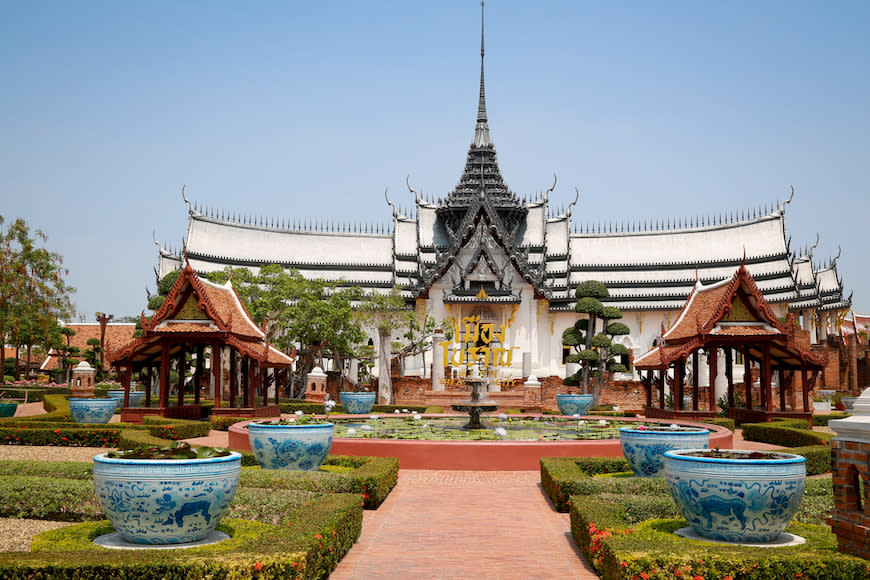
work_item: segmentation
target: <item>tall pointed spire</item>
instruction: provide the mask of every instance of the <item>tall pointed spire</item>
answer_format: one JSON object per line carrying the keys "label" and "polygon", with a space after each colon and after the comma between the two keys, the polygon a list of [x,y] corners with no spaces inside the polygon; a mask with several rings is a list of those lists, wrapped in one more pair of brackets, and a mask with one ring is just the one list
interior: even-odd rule
{"label": "tall pointed spire", "polygon": [[491,145],[487,120],[485,97],[485,85],[484,62],[485,53],[484,46],[484,7],[485,3],[482,0],[481,5],[481,64],[480,85],[479,102],[477,120],[475,132],[474,145],[478,147]]}

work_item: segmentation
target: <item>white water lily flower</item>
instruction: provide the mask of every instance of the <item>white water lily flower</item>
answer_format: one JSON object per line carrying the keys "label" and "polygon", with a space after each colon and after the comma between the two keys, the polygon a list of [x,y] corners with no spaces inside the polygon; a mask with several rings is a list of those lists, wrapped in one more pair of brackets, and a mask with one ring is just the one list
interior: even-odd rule
{"label": "white water lily flower", "polygon": [[394,414],[400,414],[400,410],[399,409],[395,409],[394,412]]}
{"label": "white water lily flower", "polygon": [[422,428],[427,428],[429,427],[428,423],[424,423],[422,426]]}
{"label": "white water lily flower", "polygon": [[362,425],[360,428],[365,431],[371,431],[374,429],[369,425]]}
{"label": "white water lily flower", "polygon": [[501,420],[506,420],[508,419],[508,415],[505,413],[500,413],[497,417]]}
{"label": "white water lily flower", "polygon": [[575,419],[579,419],[580,415],[579,413],[575,413],[574,415],[573,413],[573,418]]}
{"label": "white water lily flower", "polygon": [[619,411],[619,406],[614,406],[612,407],[613,411]]}
{"label": "white water lily flower", "polygon": [[372,420],[376,420],[380,417],[377,415],[370,415],[369,419],[370,418]]}
{"label": "white water lily flower", "polygon": [[608,421],[602,419],[598,421],[598,424],[602,426],[606,426],[608,423]]}
{"label": "white water lily flower", "polygon": [[406,408],[404,408],[400,411],[403,413],[409,413],[409,410]]}
{"label": "white water lily flower", "polygon": [[422,419],[422,415],[418,414],[414,414],[413,417],[413,419],[417,420],[421,420]]}
{"label": "white water lily flower", "polygon": [[669,427],[669,428],[674,429],[678,429],[680,428],[679,425],[675,424],[671,424]]}
{"label": "white water lily flower", "polygon": [[357,432],[355,428],[348,428],[347,433],[348,436],[354,436],[356,433]]}
{"label": "white water lily flower", "polygon": [[496,434],[496,435],[502,438],[506,437],[507,433],[506,429],[502,427],[498,427],[494,430]]}
{"label": "white water lily flower", "polygon": [[297,416],[301,416],[305,413],[302,412],[304,411],[298,410],[293,413]]}
{"label": "white water lily flower", "polygon": [[586,421],[585,420],[581,420],[579,421],[578,422],[578,426],[582,427],[586,425]]}

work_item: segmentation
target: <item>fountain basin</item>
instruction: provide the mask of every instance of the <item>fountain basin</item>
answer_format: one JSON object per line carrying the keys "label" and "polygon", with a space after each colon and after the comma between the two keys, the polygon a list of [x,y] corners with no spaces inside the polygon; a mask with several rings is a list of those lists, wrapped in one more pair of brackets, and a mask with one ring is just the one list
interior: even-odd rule
{"label": "fountain basin", "polygon": [[[439,441],[345,438],[336,437],[333,442],[330,454],[343,455],[390,457],[398,458],[401,469],[512,471],[535,471],[540,469],[540,459],[544,457],[622,457],[622,449],[620,439],[568,441]],[[228,448],[244,450],[250,449],[247,430],[243,427],[249,422],[245,421],[230,426],[228,436]],[[710,432],[710,447],[730,448],[732,444],[732,432],[726,428],[714,425],[704,425]],[[350,415],[330,415],[330,420],[358,420],[360,416]],[[653,424],[657,422],[636,418],[619,418],[620,422],[633,422]],[[428,414],[424,418],[459,417],[456,415]],[[681,422],[678,424],[701,427],[701,423]],[[515,417],[533,418],[546,416],[528,414]],[[667,419],[666,424],[674,423]]]}

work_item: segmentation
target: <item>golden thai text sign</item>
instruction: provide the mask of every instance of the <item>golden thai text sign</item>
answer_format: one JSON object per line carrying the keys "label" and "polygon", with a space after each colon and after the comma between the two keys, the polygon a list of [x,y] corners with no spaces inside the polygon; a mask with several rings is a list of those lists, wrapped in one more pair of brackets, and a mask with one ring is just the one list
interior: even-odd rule
{"label": "golden thai text sign", "polygon": [[[490,367],[494,366],[507,367],[512,366],[512,351],[520,347],[509,347],[504,345],[505,329],[504,324],[498,325],[498,331],[493,323],[480,323],[480,316],[470,316],[463,318],[454,330],[454,337],[461,338],[462,343],[454,343],[450,341],[443,341],[439,343],[444,352],[443,359],[444,366],[478,365],[482,367]],[[453,346],[452,356],[448,349]]]}

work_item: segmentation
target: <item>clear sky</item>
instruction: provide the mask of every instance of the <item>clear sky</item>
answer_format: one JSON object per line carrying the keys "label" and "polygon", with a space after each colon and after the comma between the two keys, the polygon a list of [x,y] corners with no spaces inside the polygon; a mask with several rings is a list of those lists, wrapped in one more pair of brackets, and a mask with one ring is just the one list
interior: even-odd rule
{"label": "clear sky", "polygon": [[[445,195],[458,181],[473,134],[478,97],[480,8],[478,0],[398,1],[247,2],[174,0],[149,2],[0,0],[0,215],[23,218],[49,235],[48,248],[63,253],[78,310],[90,320],[98,309],[119,316],[137,314],[145,305],[145,287],[154,291],[157,250],[151,237],[178,248],[186,232],[187,210],[179,191],[203,205],[232,212],[293,218],[387,224],[391,215],[382,192],[406,208],[413,205],[404,180],[428,194]],[[821,262],[843,251],[837,266],[858,312],[870,312],[870,273],[866,253],[870,207],[870,34],[870,2],[734,1],[527,2],[491,0],[486,7],[486,82],[489,123],[504,179],[519,196],[543,191],[559,176],[550,204],[567,206],[579,185],[582,197],[573,214],[579,223],[665,219],[743,211],[786,199],[793,184],[797,193],[785,216],[793,251],[820,239],[815,255]]]}

